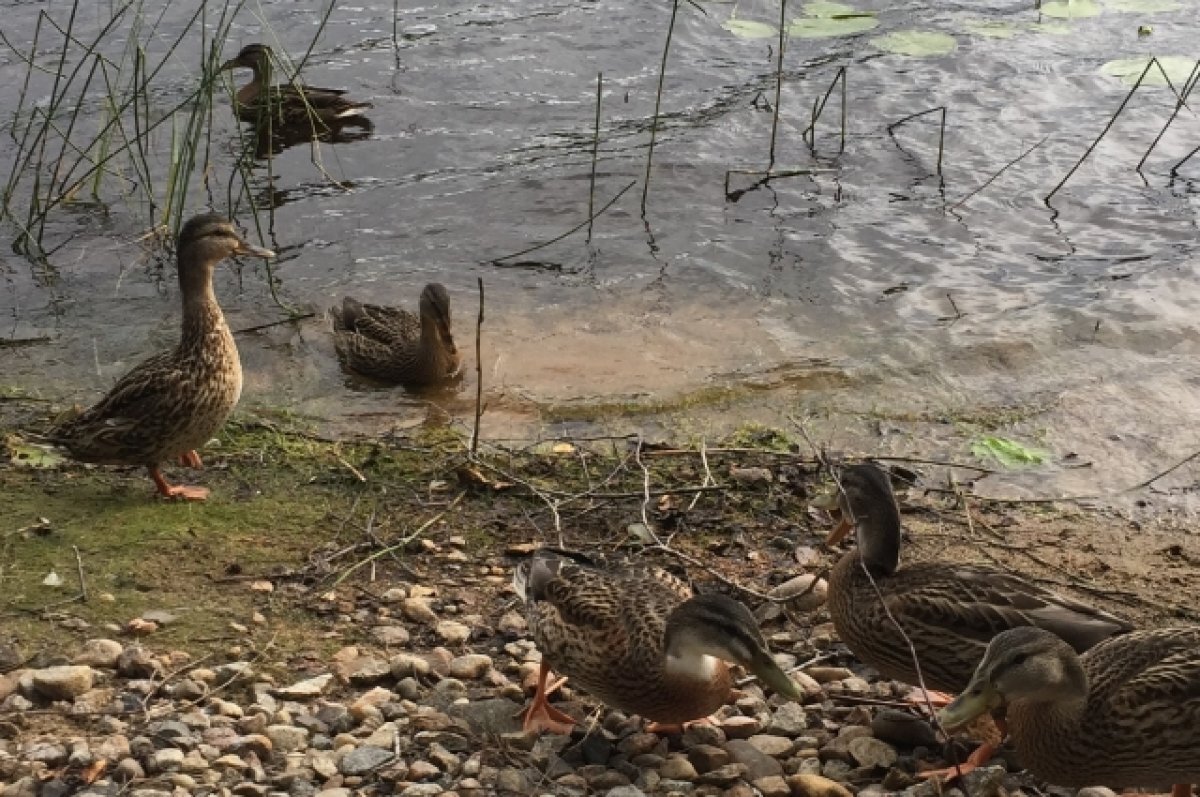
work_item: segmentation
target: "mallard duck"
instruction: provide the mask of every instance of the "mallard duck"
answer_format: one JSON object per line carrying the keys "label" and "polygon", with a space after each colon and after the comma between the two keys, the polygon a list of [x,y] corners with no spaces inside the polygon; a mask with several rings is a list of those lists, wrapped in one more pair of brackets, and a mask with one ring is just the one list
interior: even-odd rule
{"label": "mallard duck", "polygon": [[992,639],[969,684],[958,698],[938,714],[943,724],[953,728],[983,713],[1005,706],[1010,736],[1025,767],[1039,778],[1063,787],[1107,786],[1113,789],[1173,787],[1175,797],[1189,797],[1192,783],[1200,782],[1200,627],[1183,627],[1136,631],[1098,644],[1080,657],[1070,644],[1047,630],[1025,627],[1002,632]]}
{"label": "mallard duck", "polygon": [[524,729],[566,732],[575,720],[547,703],[546,686],[551,667],[608,705],[656,722],[652,728],[679,724],[708,716],[728,700],[733,682],[727,661],[743,665],[773,690],[793,699],[802,698],[799,689],[774,661],[752,615],[740,602],[719,594],[696,595],[686,583],[657,566],[629,566],[607,569],[581,555],[543,548],[516,569],[514,586],[525,602],[530,630],[542,655],[536,694],[524,717]]}
{"label": "mallard duck", "polygon": [[339,356],[347,368],[365,376],[414,388],[427,387],[448,381],[458,375],[461,360],[451,330],[451,317],[448,292],[442,284],[430,283],[421,292],[418,317],[403,309],[367,304],[346,296],[341,307],[332,308],[335,347]]}
{"label": "mallard duck", "polygon": [[252,80],[237,91],[234,98],[234,112],[241,121],[254,123],[260,129],[269,124],[286,137],[289,130],[303,130],[315,137],[337,133],[343,128],[349,126],[370,130],[374,126],[362,111],[373,106],[369,103],[347,99],[345,90],[312,87],[295,82],[271,86],[272,51],[269,46],[254,42],[242,48],[238,55],[222,64],[220,71],[244,68],[252,70]]}
{"label": "mallard duck", "polygon": [[[827,603],[836,631],[856,657],[886,677],[933,690],[956,693],[967,686],[991,638],[1000,631],[1021,626],[1034,626],[1053,630],[1080,652],[1110,637],[1133,629],[1128,622],[1104,611],[1058,595],[1011,574],[992,568],[932,561],[900,566],[901,526],[900,515],[887,473],[872,463],[861,463],[841,469],[838,492],[814,504],[841,514],[840,521],[827,538],[827,545],[836,545],[852,527],[856,529],[858,546],[842,556],[829,575]],[[987,760],[994,748],[987,743],[968,762],[968,769]],[[920,662],[920,679],[913,661],[913,651]]]}
{"label": "mallard duck", "polygon": [[214,294],[212,280],[215,267],[222,260],[234,254],[270,258],[274,252],[246,243],[229,220],[218,214],[205,214],[192,217],[179,232],[176,250],[183,309],[181,338],[177,348],[149,358],[124,375],[100,402],[54,428],[47,437],[66,448],[73,458],[90,463],[146,466],[161,496],[202,501],[209,494],[205,488],[168,484],[160,469],[161,463],[176,458],[197,468],[201,463],[196,451],[220,428],[236,404],[242,390],[242,372],[236,344]]}

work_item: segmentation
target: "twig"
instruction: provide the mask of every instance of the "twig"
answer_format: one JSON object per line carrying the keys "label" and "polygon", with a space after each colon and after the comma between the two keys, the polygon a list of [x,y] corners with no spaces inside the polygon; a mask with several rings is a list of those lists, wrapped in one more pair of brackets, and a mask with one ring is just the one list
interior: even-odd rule
{"label": "twig", "polygon": [[603,73],[598,71],[596,89],[596,100],[593,137],[593,147],[589,189],[588,222],[587,242],[591,243],[592,233],[592,227],[595,189],[600,127],[603,86]]}
{"label": "twig", "polygon": [[366,483],[368,480],[361,472],[342,456],[340,454],[334,453],[334,457],[339,463],[353,474],[360,483]]}
{"label": "twig", "polygon": [[305,320],[317,316],[316,312],[309,312],[296,315],[292,315],[286,318],[233,331],[235,335],[238,335],[261,331],[267,329],[278,326]]}
{"label": "twig", "polygon": [[665,78],[668,56],[679,5],[679,0],[672,0],[672,11],[662,56],[653,117],[651,122],[650,139],[648,146],[642,198],[641,199],[641,215],[645,218],[648,191],[650,182],[653,155],[656,142],[662,95]]}
{"label": "twig", "polygon": [[79,601],[83,603],[87,603],[89,599],[84,574],[80,551],[76,545],[71,545],[75,556],[80,587]]}
{"label": "twig", "polygon": [[887,131],[889,135],[893,135],[894,130],[901,125],[920,117],[933,113],[940,112],[941,116],[940,123],[940,131],[936,173],[940,175],[942,172],[942,165],[944,150],[945,129],[946,125],[947,112],[946,105],[933,108],[911,114],[887,126]]}
{"label": "twig", "polygon": [[395,544],[377,551],[343,571],[329,588],[334,589],[350,576],[353,572],[385,555],[391,554],[393,551],[401,549],[420,536],[434,524],[440,520],[461,501],[466,494],[465,491],[457,494],[447,507],[424,522],[413,532]]}
{"label": "twig", "polygon": [[1152,66],[1158,64],[1157,59],[1151,58],[1133,86],[1101,132],[1089,146],[1075,164],[1055,187],[1046,196],[1043,201],[1048,205],[1056,193],[1062,188],[1094,150],[1102,139],[1112,127],[1139,87]]}
{"label": "twig", "polygon": [[486,262],[497,265],[502,261],[512,259],[553,244],[560,241],[588,225],[593,220],[601,215],[632,187],[636,184],[636,179],[630,182],[601,208],[582,222],[564,233],[554,238],[514,253],[492,259]]}
{"label": "twig", "polygon": [[[702,486],[707,486],[714,482],[707,458],[706,442],[702,437],[699,452],[705,475]],[[702,493],[696,492],[688,506],[687,511],[692,511],[702,495]]]}
{"label": "twig", "polygon": [[842,123],[840,152],[844,151],[846,119],[846,92],[845,83],[846,67],[842,66],[838,71],[828,87],[825,93],[819,100],[815,98],[809,126],[802,133],[802,138],[810,143],[810,151],[815,155],[816,150],[815,133],[815,126],[819,118],[823,114],[824,108],[834,89],[841,81],[842,87]]}
{"label": "twig", "polygon": [[476,327],[475,341],[477,382],[474,423],[471,436],[470,455],[472,459],[476,458],[482,410],[482,388],[483,384],[482,373],[481,338],[481,331],[484,320],[484,305],[485,295],[482,277],[477,278],[479,298],[479,306]]}
{"label": "twig", "polygon": [[949,208],[949,212],[956,210],[979,193],[983,191],[1010,168],[1018,163],[1043,144],[1049,137],[1045,136],[1035,143],[1014,159],[1010,161],[978,187],[971,191],[955,204]]}
{"label": "twig", "polygon": [[1143,166],[1150,155],[1186,103],[1187,97],[1195,87],[1200,71],[1200,61],[1198,59],[1185,83],[1182,91],[1172,112],[1163,126],[1134,169],[1141,172]]}
{"label": "twig", "polygon": [[769,160],[767,168],[768,173],[772,171],[775,161],[775,151],[781,102],[781,92],[783,80],[783,64],[786,36],[786,0],[780,0],[779,36],[777,46],[775,103],[773,108],[772,123],[769,150]]}

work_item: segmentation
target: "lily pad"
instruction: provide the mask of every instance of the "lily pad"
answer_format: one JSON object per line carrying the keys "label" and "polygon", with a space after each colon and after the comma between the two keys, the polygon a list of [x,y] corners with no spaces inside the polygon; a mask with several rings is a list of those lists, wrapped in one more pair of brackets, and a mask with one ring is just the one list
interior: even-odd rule
{"label": "lily pad", "polygon": [[722,27],[739,38],[748,39],[778,38],[779,33],[777,28],[769,24],[752,20],[739,19],[732,16],[722,23]]}
{"label": "lily pad", "polygon": [[1092,17],[1100,15],[1102,9],[1092,0],[1051,0],[1040,5],[1040,13],[1045,16],[1062,19],[1078,19]]}
{"label": "lily pad", "polygon": [[[1172,84],[1180,90],[1191,74],[1196,65],[1196,59],[1180,56],[1158,56],[1157,60],[1162,69],[1152,67],[1142,82],[1142,86],[1166,86],[1167,82],[1163,74],[1164,69]],[[1099,67],[1102,74],[1120,78],[1122,82],[1131,85],[1135,84],[1149,61],[1149,57],[1135,57],[1110,61]]]}
{"label": "lily pad", "polygon": [[1182,8],[1182,4],[1173,0],[1109,0],[1105,4],[1105,8],[1122,13],[1155,13],[1176,11]]}
{"label": "lily pad", "polygon": [[990,38],[1006,39],[1011,38],[1019,32],[1018,28],[1010,23],[999,21],[978,20],[965,23],[965,29],[972,34]]}
{"label": "lily pad", "polygon": [[1007,438],[990,435],[977,438],[971,445],[972,454],[981,459],[993,459],[1007,468],[1018,468],[1044,462],[1047,456],[1046,452],[1039,449],[1029,447]]}
{"label": "lily pad", "polygon": [[878,26],[878,22],[873,12],[861,11],[847,5],[827,0],[815,0],[804,5],[805,16],[792,20],[788,28],[789,35],[799,38],[819,38],[851,35],[870,30]]}
{"label": "lily pad", "polygon": [[871,43],[880,49],[891,53],[916,57],[943,55],[954,51],[957,46],[956,40],[948,34],[931,31],[905,30],[891,33],[871,39]]}

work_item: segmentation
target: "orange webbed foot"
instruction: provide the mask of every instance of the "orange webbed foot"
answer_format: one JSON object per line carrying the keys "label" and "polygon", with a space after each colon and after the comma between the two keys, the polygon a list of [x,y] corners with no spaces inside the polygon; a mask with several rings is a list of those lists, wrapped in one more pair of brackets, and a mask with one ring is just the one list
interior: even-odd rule
{"label": "orange webbed foot", "polygon": [[564,677],[559,679],[552,684],[547,685],[550,672],[550,666],[544,659],[540,666],[535,694],[530,704],[522,714],[522,727],[525,732],[549,732],[563,734],[569,734],[576,723],[574,718],[549,704],[547,696],[560,688],[568,680]]}
{"label": "orange webbed foot", "polygon": [[204,468],[203,463],[197,451],[193,449],[180,455],[179,460],[180,466],[199,470]]}
{"label": "orange webbed foot", "polygon": [[920,707],[927,707],[931,705],[936,709],[944,708],[953,701],[954,696],[946,693],[934,690],[925,690],[918,688],[913,688],[904,699]]}
{"label": "orange webbed foot", "polygon": [[987,763],[995,753],[996,746],[991,744],[983,744],[970,754],[964,762],[956,766],[925,770],[917,773],[919,777],[927,779],[936,779],[945,783],[949,783],[962,776]]}
{"label": "orange webbed foot", "polygon": [[208,488],[184,485],[173,485],[167,482],[165,478],[157,467],[150,467],[149,472],[155,484],[158,492],[163,498],[179,499],[193,501],[203,501],[207,499],[210,493]]}

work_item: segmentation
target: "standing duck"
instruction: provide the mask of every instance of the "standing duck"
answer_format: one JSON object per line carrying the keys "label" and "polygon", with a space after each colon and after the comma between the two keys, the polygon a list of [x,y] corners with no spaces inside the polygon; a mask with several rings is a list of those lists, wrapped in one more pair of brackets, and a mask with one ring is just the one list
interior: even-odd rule
{"label": "standing duck", "polygon": [[1173,797],[1189,797],[1193,783],[1200,782],[1200,627],[1182,627],[1137,631],[1101,642],[1081,656],[1064,640],[1044,629],[1025,627],[999,633],[989,644],[976,672],[962,694],[938,715],[944,726],[956,727],[981,714],[1005,706],[1009,733],[1023,765],[1037,777],[1063,787],[1105,786],[1116,789],[1173,787]]}
{"label": "standing duck", "polygon": [[178,458],[182,463],[200,467],[197,451],[216,433],[237,403],[242,389],[242,371],[234,339],[215,297],[212,281],[216,264],[233,254],[269,258],[274,252],[246,243],[229,220],[218,214],[205,214],[193,217],[181,228],[176,246],[183,311],[180,343],[176,348],[147,359],[127,373],[97,404],[52,429],[48,437],[68,450],[72,457],[83,462],[116,465],[138,465],[146,467],[161,496],[203,501],[209,493],[206,488],[168,484],[160,469],[161,463]]}
{"label": "standing duck", "polygon": [[346,296],[341,307],[332,308],[335,348],[345,366],[361,375],[412,388],[430,387],[453,379],[458,375],[461,361],[451,330],[451,317],[448,292],[440,283],[430,283],[423,289],[419,304],[419,317],[403,309],[367,304]]}
{"label": "standing duck", "polygon": [[295,82],[271,86],[273,52],[269,46],[259,43],[251,43],[242,48],[238,55],[222,64],[220,71],[247,68],[252,71],[251,81],[237,91],[234,97],[234,112],[241,121],[253,123],[260,129],[269,125],[285,137],[290,131],[301,130],[307,132],[310,138],[337,135],[345,127],[357,127],[370,132],[373,126],[363,112],[372,103],[349,100],[344,90],[312,87]]}
{"label": "standing duck", "polygon": [[[840,520],[825,542],[835,546],[852,527],[857,531],[858,547],[844,554],[829,574],[827,602],[837,634],[857,658],[889,678],[941,691],[957,693],[967,686],[993,635],[1011,628],[1031,626],[1052,630],[1077,650],[1083,651],[1110,637],[1133,629],[1125,620],[1085,604],[1058,595],[1004,571],[979,566],[929,561],[900,566],[901,526],[900,515],[887,473],[872,463],[861,463],[841,469],[838,492],[814,504],[840,514]],[[977,765],[991,756],[991,745],[984,745],[967,764]],[[920,676],[913,661],[913,650],[920,663]]]}
{"label": "standing duck", "polygon": [[542,655],[536,694],[524,717],[524,729],[568,732],[575,719],[548,704],[546,685],[551,667],[609,706],[653,720],[652,730],[706,717],[728,701],[733,683],[727,661],[743,665],[770,688],[794,700],[803,697],[795,684],[775,663],[751,613],[739,602],[722,594],[695,595],[688,585],[659,567],[638,566],[607,569],[581,555],[543,548],[516,569],[513,586],[525,602],[530,630]]}

